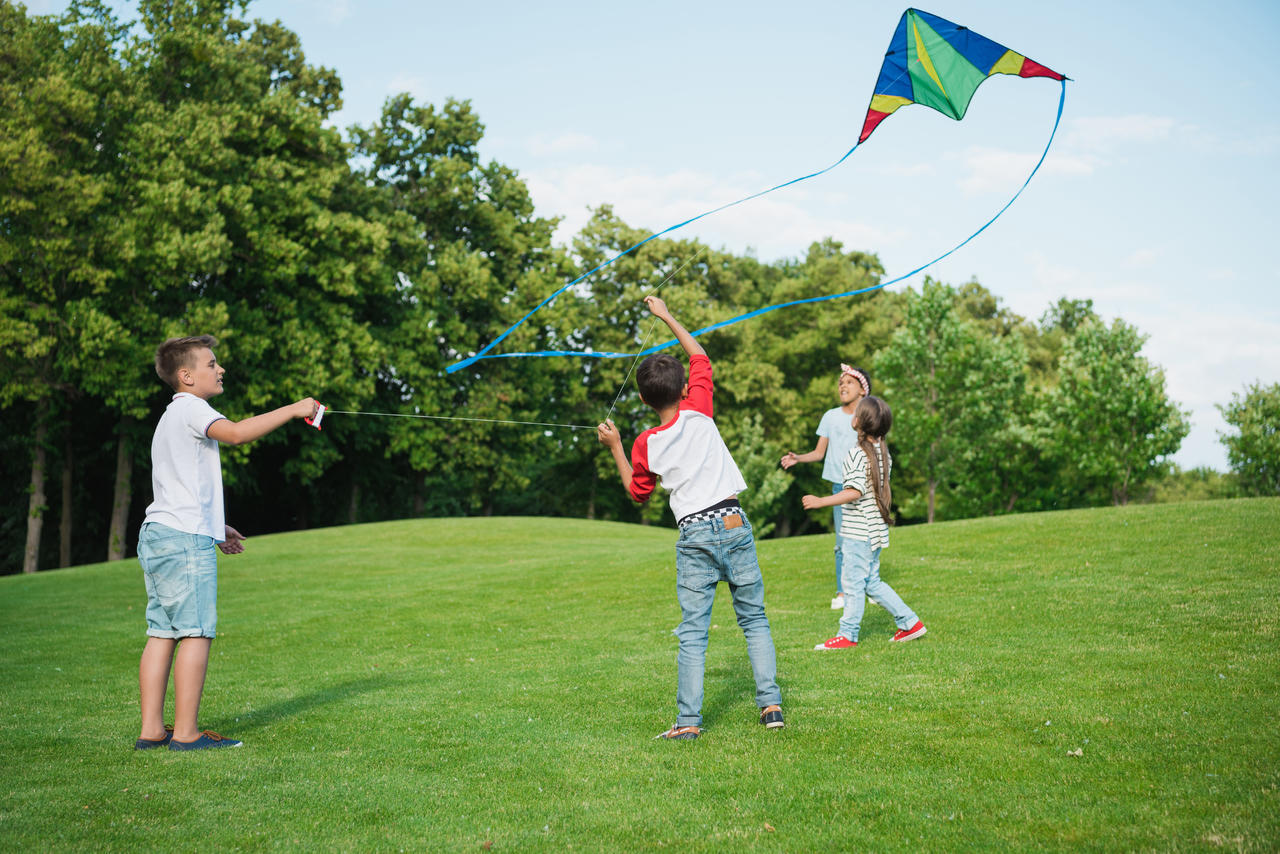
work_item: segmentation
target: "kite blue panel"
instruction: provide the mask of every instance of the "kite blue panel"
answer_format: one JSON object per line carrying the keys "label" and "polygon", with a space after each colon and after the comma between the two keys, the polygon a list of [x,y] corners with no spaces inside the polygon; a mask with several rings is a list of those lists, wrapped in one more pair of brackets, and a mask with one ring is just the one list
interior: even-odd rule
{"label": "kite blue panel", "polygon": [[906,25],[906,14],[904,13],[897,26],[874,90],[874,94],[897,96],[914,101],[911,77],[907,72]]}
{"label": "kite blue panel", "polygon": [[1008,48],[966,28],[945,19],[920,10],[914,10],[916,14],[947,42],[984,74],[989,74],[993,65],[1007,52]]}

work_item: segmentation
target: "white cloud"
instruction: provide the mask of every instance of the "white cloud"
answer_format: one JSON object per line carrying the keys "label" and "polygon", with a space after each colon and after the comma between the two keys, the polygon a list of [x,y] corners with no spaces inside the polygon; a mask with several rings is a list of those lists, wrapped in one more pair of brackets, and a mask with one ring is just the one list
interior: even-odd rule
{"label": "white cloud", "polygon": [[1216,312],[1206,306],[1196,311],[1146,316],[1139,325],[1149,338],[1143,354],[1164,369],[1169,397],[1191,411],[1192,430],[1174,460],[1184,467],[1209,466],[1223,471],[1227,468],[1225,452],[1217,433],[1229,431],[1217,407],[1254,382],[1272,383],[1280,380],[1280,321],[1273,318],[1242,316],[1236,313]]}
{"label": "white cloud", "polygon": [[430,92],[426,79],[421,75],[404,72],[398,72],[392,76],[388,82],[386,90],[388,94],[408,93],[419,101],[428,101]]}
{"label": "white cloud", "polygon": [[[984,147],[971,147],[959,156],[964,175],[959,182],[960,188],[967,193],[1012,193],[1022,186],[1038,161],[1040,155],[1036,153],[1011,151]],[[1100,163],[1096,157],[1051,151],[1046,157],[1041,170],[1043,174],[1078,175],[1090,175]]]}
{"label": "white cloud", "polygon": [[530,140],[528,144],[528,149],[534,156],[543,156],[578,153],[596,150],[599,146],[598,140],[588,134],[576,133],[566,133],[554,137],[538,136]]}
{"label": "white cloud", "polygon": [[920,177],[932,175],[935,170],[932,164],[924,162],[916,163],[889,163],[881,168],[882,174],[894,177]]}
{"label": "white cloud", "polygon": [[1157,250],[1149,248],[1139,248],[1131,253],[1122,263],[1123,266],[1130,269],[1151,267],[1159,260],[1160,254]]}
{"label": "white cloud", "polygon": [[[563,216],[555,240],[566,244],[588,222],[589,208],[611,203],[616,214],[630,226],[650,231],[661,230],[761,190],[747,175],[722,180],[690,169],[658,174],[587,164],[570,167],[528,170],[524,175],[539,214]],[[715,247],[724,246],[737,253],[751,247],[765,261],[798,253],[814,241],[830,235],[845,244],[848,249],[875,249],[907,239],[903,230],[890,230],[853,219],[819,215],[812,210],[815,196],[827,202],[841,197],[823,189],[792,187],[711,214],[670,234],[674,239],[695,237]]]}
{"label": "white cloud", "polygon": [[1094,117],[1082,117],[1069,122],[1064,141],[1072,149],[1108,149],[1124,143],[1147,143],[1167,141],[1179,127],[1174,119],[1167,117],[1135,114],[1126,116]]}
{"label": "white cloud", "polygon": [[349,18],[351,14],[350,4],[349,0],[327,0],[322,6],[326,19],[332,24],[339,24]]}

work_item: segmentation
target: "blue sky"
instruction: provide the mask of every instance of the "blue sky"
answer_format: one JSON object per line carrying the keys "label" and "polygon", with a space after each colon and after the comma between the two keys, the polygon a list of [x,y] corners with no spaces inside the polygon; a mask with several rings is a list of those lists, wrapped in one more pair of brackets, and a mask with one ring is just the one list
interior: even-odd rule
{"label": "blue sky", "polygon": [[[1170,396],[1191,413],[1192,430],[1174,461],[1226,470],[1218,432],[1227,429],[1215,407],[1254,382],[1280,383],[1280,265],[1270,252],[1277,236],[1272,208],[1280,185],[1280,101],[1273,92],[1280,5],[1269,1],[1012,3],[989,0],[938,0],[924,9],[959,22],[1070,77],[1062,125],[1045,164],[1022,197],[985,233],[928,272],[955,285],[975,278],[1020,314],[1036,320],[1058,297],[1090,298],[1104,318],[1122,317],[1149,336],[1144,355],[1164,368]],[[609,202],[628,224],[656,232],[705,210],[827,166],[846,153],[858,136],[884,51],[904,5],[882,2],[656,2],[637,4],[491,2],[421,3],[374,0],[259,0],[249,15],[280,20],[300,34],[309,62],[337,69],[345,87],[338,127],[374,122],[386,97],[402,90],[435,104],[449,97],[470,99],[487,128],[482,154],[519,170],[541,215],[563,217],[558,237],[566,243],[596,205]],[[891,277],[944,253],[990,218],[1022,183],[1046,143],[1058,101],[1057,82],[999,77],[981,86],[962,123],[915,105],[896,112],[846,163],[825,175],[710,217],[675,233],[767,259],[801,255],[812,241],[828,236],[879,255]],[[33,13],[61,12],[65,2],[29,3]],[[790,311],[839,311],[838,301]]]}

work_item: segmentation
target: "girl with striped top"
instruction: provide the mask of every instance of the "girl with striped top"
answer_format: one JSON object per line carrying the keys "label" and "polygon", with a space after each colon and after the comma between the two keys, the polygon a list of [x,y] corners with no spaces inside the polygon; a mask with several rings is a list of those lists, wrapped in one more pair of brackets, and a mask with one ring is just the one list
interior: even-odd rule
{"label": "girl with striped top", "polygon": [[866,597],[886,608],[899,629],[890,642],[909,641],[923,636],[927,630],[915,613],[879,575],[880,551],[889,545],[888,529],[892,496],[889,481],[892,462],[885,439],[892,422],[892,412],[883,400],[874,396],[865,396],[856,406],[852,421],[858,439],[843,463],[843,489],[828,498],[805,494],[801,500],[806,510],[839,505],[850,505],[843,510],[840,535],[843,542],[841,567],[845,604],[837,635],[815,646],[815,650],[836,650],[856,647]]}

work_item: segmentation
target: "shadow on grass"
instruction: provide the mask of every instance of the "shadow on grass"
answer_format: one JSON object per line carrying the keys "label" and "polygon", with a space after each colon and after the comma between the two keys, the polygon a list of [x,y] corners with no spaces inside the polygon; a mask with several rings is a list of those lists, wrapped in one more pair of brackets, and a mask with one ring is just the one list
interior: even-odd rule
{"label": "shadow on grass", "polygon": [[236,717],[226,718],[215,725],[215,729],[233,729],[238,733],[260,729],[281,720],[294,717],[318,707],[342,702],[352,697],[388,688],[397,684],[401,679],[380,675],[360,678],[330,686],[264,707]]}
{"label": "shadow on grass", "polygon": [[728,710],[736,706],[740,706],[744,700],[754,703],[755,685],[749,663],[744,656],[740,668],[717,667],[713,669],[708,668],[704,674],[703,727],[710,727],[716,725]]}

